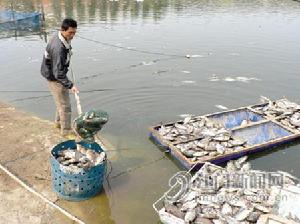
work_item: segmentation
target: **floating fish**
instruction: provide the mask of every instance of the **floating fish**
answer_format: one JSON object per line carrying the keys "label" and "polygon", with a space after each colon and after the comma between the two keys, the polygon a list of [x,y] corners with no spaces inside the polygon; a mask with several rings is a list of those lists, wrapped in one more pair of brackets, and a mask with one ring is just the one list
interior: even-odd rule
{"label": "floating fish", "polygon": [[233,82],[237,80],[231,77],[225,77],[223,80],[227,82]]}
{"label": "floating fish", "polygon": [[220,81],[220,79],[216,74],[212,74],[210,78],[209,77],[209,81],[214,81],[212,82],[219,81]]}
{"label": "floating fish", "polygon": [[234,56],[239,56],[241,54],[234,52],[230,53],[229,54],[229,55]]}
{"label": "floating fish", "polygon": [[189,57],[194,58],[201,58],[205,56],[203,55],[192,55]]}
{"label": "floating fish", "polygon": [[143,65],[147,66],[152,65],[156,63],[153,61],[148,62],[142,61],[142,65]]}
{"label": "floating fish", "polygon": [[189,84],[194,84],[196,82],[192,80],[185,80],[183,81],[182,82],[182,83]]}
{"label": "floating fish", "polygon": [[217,107],[219,109],[223,110],[227,110],[229,109],[225,106],[221,105],[215,105],[215,107]]}

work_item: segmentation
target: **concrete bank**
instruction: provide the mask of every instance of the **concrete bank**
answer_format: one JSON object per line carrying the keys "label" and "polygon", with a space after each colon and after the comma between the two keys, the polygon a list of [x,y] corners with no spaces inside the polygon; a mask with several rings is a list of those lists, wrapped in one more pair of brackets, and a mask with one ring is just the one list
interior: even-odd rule
{"label": "concrete bank", "polygon": [[[53,123],[20,111],[4,103],[0,103],[0,163],[30,187],[70,213],[87,223],[99,223],[98,214],[101,207],[102,223],[109,223],[104,220],[110,220],[110,213],[108,200],[104,192],[101,193],[94,199],[82,202],[69,202],[58,199],[51,187],[51,176],[49,159],[52,146],[65,140],[59,136],[59,130],[54,127]],[[28,191],[9,176],[1,170],[0,173],[0,224],[27,223],[35,224],[36,223],[67,223],[76,223],[40,198]],[[95,208],[93,200],[97,200],[99,208]]]}

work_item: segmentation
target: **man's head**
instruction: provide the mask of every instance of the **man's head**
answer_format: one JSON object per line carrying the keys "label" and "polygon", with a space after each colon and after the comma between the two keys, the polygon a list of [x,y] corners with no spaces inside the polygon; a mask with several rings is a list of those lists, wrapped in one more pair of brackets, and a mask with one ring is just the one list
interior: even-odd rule
{"label": "man's head", "polygon": [[67,18],[63,20],[61,27],[61,32],[65,39],[68,41],[72,40],[76,32],[77,28],[77,22],[74,20],[70,18]]}

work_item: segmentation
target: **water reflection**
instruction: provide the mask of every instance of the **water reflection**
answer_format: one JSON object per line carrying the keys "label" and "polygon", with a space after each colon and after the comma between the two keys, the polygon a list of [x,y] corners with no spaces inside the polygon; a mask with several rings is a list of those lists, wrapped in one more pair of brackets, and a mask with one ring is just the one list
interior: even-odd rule
{"label": "water reflection", "polygon": [[[152,18],[154,21],[158,21],[164,18],[171,12],[178,14],[183,14],[187,15],[192,14],[196,14],[201,16],[204,12],[209,12],[218,9],[223,12],[228,12],[233,13],[232,8],[239,8],[238,13],[250,12],[254,13],[265,7],[274,8],[274,11],[279,10],[283,11],[288,9],[288,11],[297,10],[292,2],[285,2],[285,6],[282,10],[282,1],[272,1],[272,4],[268,1],[240,1],[236,0],[226,1],[188,0],[162,0],[158,1],[150,0],[139,1],[133,0],[79,0],[44,0],[40,1],[30,0],[15,0],[13,5],[15,9],[22,11],[37,11],[42,12],[42,8],[44,8],[47,21],[50,27],[58,24],[64,17],[73,17],[83,23],[98,21],[113,21],[128,19],[135,19],[139,18],[146,19]],[[5,0],[0,2],[0,9],[8,9],[11,5],[11,0]]]}
{"label": "water reflection", "polygon": [[11,22],[7,23],[4,23],[0,24],[0,39],[6,38],[10,38],[12,37],[16,40],[20,37],[31,35],[33,34],[36,35],[40,36],[40,38],[46,42],[47,42],[47,34],[42,23],[36,24],[34,24],[22,22],[22,24],[18,24],[17,22]]}
{"label": "water reflection", "polygon": [[98,195],[88,200],[80,201],[79,203],[67,201],[65,200],[58,200],[56,203],[60,206],[67,208],[72,214],[77,214],[75,215],[86,223],[93,224],[105,223],[106,224],[115,224],[115,221],[111,218],[111,214],[110,203],[108,198],[103,189],[102,192]]}
{"label": "water reflection", "polygon": [[[136,18],[140,16],[144,18],[151,16],[151,12],[155,20],[161,19],[166,12],[170,2],[166,0],[161,1],[157,1],[145,0],[144,2],[140,2],[132,0],[110,1],[103,0],[99,1],[93,0],[84,1],[80,0],[75,1],[69,0],[65,0],[61,1],[57,0],[52,0],[48,1],[44,0],[42,2],[31,0],[16,0],[14,3],[14,8],[21,11],[41,11],[43,6],[45,10],[46,18],[51,21],[54,19],[57,21],[61,21],[64,17],[73,17],[77,18],[80,22],[91,22],[97,19],[102,20],[100,21],[116,20],[120,17],[124,19],[131,18]],[[9,8],[12,1],[6,0],[0,2],[0,8]]]}
{"label": "water reflection", "polygon": [[33,34],[39,36],[42,41],[46,43],[48,39],[48,34],[42,29],[38,27],[37,28],[31,29],[24,29],[26,30],[20,29],[14,29],[2,31],[0,31],[0,39],[9,38],[13,38],[16,40],[18,40],[19,37],[22,37],[26,36],[33,35]]}

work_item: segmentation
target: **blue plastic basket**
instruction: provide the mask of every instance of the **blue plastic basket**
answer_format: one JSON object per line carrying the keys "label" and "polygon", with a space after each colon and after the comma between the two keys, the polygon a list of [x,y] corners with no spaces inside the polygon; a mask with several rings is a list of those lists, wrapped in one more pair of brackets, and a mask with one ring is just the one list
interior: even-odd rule
{"label": "blue plastic basket", "polygon": [[[64,199],[72,201],[77,201],[84,200],[90,198],[98,193],[102,190],[103,182],[106,171],[106,160],[102,163],[98,165],[87,170],[81,169],[77,173],[67,172],[59,162],[55,158],[59,151],[65,150],[69,148],[72,149],[76,149],[76,144],[74,140],[70,140],[61,143],[57,145],[52,149],[51,154],[51,163],[52,185],[54,190],[58,196]],[[90,144],[83,142],[78,143],[84,147],[98,152],[102,152],[104,150],[96,143]]]}

